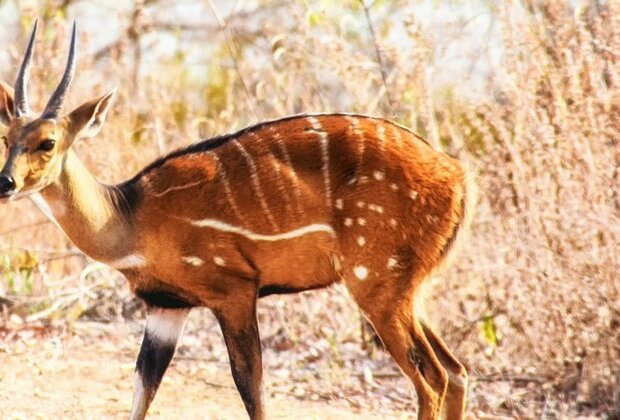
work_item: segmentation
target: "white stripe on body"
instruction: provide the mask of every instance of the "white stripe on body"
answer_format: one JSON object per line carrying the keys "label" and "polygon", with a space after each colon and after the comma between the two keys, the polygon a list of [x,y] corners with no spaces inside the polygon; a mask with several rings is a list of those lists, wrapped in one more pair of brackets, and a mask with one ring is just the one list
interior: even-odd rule
{"label": "white stripe on body", "polygon": [[278,188],[280,192],[280,196],[284,198],[285,202],[285,206],[287,214],[293,214],[293,209],[291,204],[291,200],[287,192],[286,187],[284,183],[282,174],[281,165],[277,158],[272,157],[271,161],[275,171],[277,175],[277,180]]}
{"label": "white stripe on body", "polygon": [[401,135],[401,130],[398,126],[392,125],[390,125],[391,129],[391,131],[395,139],[396,144],[400,150],[401,146],[402,148],[403,143],[402,134]]}
{"label": "white stripe on body", "polygon": [[308,121],[311,125],[312,129],[318,134],[321,147],[322,169],[325,187],[326,203],[328,208],[332,207],[330,178],[329,169],[329,139],[328,135],[325,131],[317,118],[313,117],[308,117]]}
{"label": "white stripe on body", "polygon": [[[276,182],[280,193],[280,197],[285,201],[285,205],[287,214],[291,214],[293,211],[291,204],[291,198],[290,198],[283,180],[283,177],[279,160],[274,156],[270,153],[271,154],[270,159],[276,173]],[[262,143],[262,138],[254,133],[250,132],[248,135],[255,141],[258,143]]]}
{"label": "white stripe on body", "polygon": [[381,163],[382,161],[381,170],[384,171],[385,169],[386,145],[385,127],[383,123],[377,120],[376,125],[376,135],[379,142],[380,151],[381,155]]}
{"label": "white stripe on body", "polygon": [[243,146],[238,140],[233,140],[232,143],[237,149],[241,154],[250,168],[250,176],[253,187],[258,198],[261,206],[265,215],[274,229],[275,231],[279,230],[279,227],[274,218],[269,208],[262,190],[260,185],[260,181],[258,177],[258,173],[256,165],[253,159],[247,151]]}
{"label": "white stripe on body", "polygon": [[283,137],[278,133],[273,125],[269,125],[269,131],[273,137],[280,148],[287,166],[289,169],[292,178],[293,190],[294,195],[296,199],[296,205],[298,214],[302,214],[303,212],[301,192],[298,176],[293,166],[292,161],[285,144]]}
{"label": "white stripe on body", "polygon": [[226,172],[218,157],[216,153],[212,152],[209,152],[214,159],[216,163],[217,174],[221,181],[229,204],[234,214],[240,222],[244,221],[242,214],[235,201]]}
{"label": "white stripe on body", "polygon": [[334,230],[330,225],[324,224],[313,224],[301,227],[290,231],[272,235],[261,234],[214,219],[203,219],[201,220],[189,220],[188,222],[195,226],[200,227],[210,228],[221,231],[240,235],[255,241],[277,241],[297,238],[308,234],[321,232],[326,233],[333,237],[337,236]]}
{"label": "white stripe on body", "polygon": [[356,173],[360,174],[362,169],[363,159],[364,154],[365,150],[365,139],[363,131],[360,126],[358,118],[351,116],[344,117],[350,122],[353,136],[357,138],[359,142],[358,152],[358,156],[357,169]]}
{"label": "white stripe on body", "polygon": [[105,262],[108,265],[118,270],[139,267],[146,266],[146,260],[143,255],[137,254],[130,254],[123,257],[113,261]]}
{"label": "white stripe on body", "polygon": [[201,180],[178,186],[173,186],[166,189],[160,192],[151,192],[150,195],[156,197],[160,197],[170,192],[175,191],[191,188],[199,185],[207,181],[205,180],[207,179],[201,179]]}

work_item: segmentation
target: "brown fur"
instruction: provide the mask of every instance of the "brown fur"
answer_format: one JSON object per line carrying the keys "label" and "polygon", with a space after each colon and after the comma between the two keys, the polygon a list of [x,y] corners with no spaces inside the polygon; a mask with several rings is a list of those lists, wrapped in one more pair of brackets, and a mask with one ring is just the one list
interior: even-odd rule
{"label": "brown fur", "polygon": [[[454,357],[437,334],[419,319],[414,308],[423,280],[442,262],[462,226],[466,211],[466,172],[457,161],[430,147],[407,129],[384,120],[362,116],[330,115],[300,116],[264,123],[159,160],[128,182],[114,187],[101,186],[69,148],[76,137],[95,133],[104,121],[113,94],[87,103],[58,122],[30,118],[10,121],[8,139],[13,167],[9,169],[18,186],[19,195],[39,191],[67,236],[89,256],[119,268],[139,295],[152,297],[151,306],[170,301],[169,308],[202,305],[212,309],[220,322],[229,351],[233,375],[251,418],[264,418],[261,383],[260,350],[255,312],[257,296],[265,292],[315,289],[343,281],[380,336],[388,350],[416,387],[420,404],[419,419],[436,419],[443,406],[451,420],[463,418],[467,372]],[[55,138],[58,146],[50,153],[34,152],[36,145],[46,138]],[[0,84],[0,115],[4,115],[12,93]],[[310,227],[313,231],[274,241],[274,237]],[[143,402],[138,418],[146,413],[148,402]]]}

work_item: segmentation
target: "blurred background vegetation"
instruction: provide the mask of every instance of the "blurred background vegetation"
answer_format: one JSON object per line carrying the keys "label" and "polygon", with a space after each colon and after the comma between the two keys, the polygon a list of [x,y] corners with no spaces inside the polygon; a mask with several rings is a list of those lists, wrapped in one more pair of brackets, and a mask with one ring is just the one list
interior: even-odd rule
{"label": "blurred background vegetation", "polygon": [[[620,395],[620,2],[589,0],[454,1],[426,0],[307,0],[283,1],[249,0],[21,1],[1,0],[0,4],[1,78],[12,85],[33,20],[39,16],[41,25],[30,88],[31,100],[41,108],[57,82],[66,58],[70,21],[76,18],[80,35],[79,62],[67,110],[116,86],[119,96],[101,136],[75,145],[78,153],[104,183],[126,179],[155,157],[182,145],[261,121],[293,113],[344,111],[386,116],[414,129],[436,146],[476,167],[481,194],[472,236],[454,267],[434,280],[426,308],[471,373],[470,408],[477,418],[482,412],[520,417],[571,418],[581,415],[617,417]],[[108,323],[133,316],[140,309],[118,274],[83,257],[28,201],[3,206],[0,221],[0,299],[6,323],[17,317],[24,322],[67,323],[86,318]],[[263,336],[288,340],[295,345],[326,337],[335,349],[344,342],[360,342],[356,311],[338,288],[302,296],[265,299],[260,313]]]}

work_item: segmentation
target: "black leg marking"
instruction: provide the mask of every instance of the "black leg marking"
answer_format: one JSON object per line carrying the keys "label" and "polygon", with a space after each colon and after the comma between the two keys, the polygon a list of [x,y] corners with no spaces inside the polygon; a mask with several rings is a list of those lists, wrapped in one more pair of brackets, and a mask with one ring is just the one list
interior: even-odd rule
{"label": "black leg marking", "polygon": [[407,353],[409,362],[424,376],[424,368],[423,355],[421,351],[420,351],[415,347],[410,347]]}
{"label": "black leg marking", "polygon": [[175,352],[176,345],[189,311],[180,309],[171,309],[151,308],[148,316],[143,339],[136,363],[134,396],[130,418],[135,420],[144,418]]}
{"label": "black leg marking", "polygon": [[[153,395],[159,386],[166,370],[175,352],[176,343],[162,343],[155,338],[146,330],[143,341],[136,363],[136,370],[139,374],[142,380],[143,385],[145,389],[151,391]],[[152,397],[148,391],[146,396]]]}

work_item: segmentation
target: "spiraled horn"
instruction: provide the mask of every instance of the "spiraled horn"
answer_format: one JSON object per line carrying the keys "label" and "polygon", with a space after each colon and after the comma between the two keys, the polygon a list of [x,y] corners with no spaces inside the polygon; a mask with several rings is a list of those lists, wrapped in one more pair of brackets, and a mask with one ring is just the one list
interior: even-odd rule
{"label": "spiraled horn", "polygon": [[27,84],[31,66],[36,32],[38,24],[38,18],[34,24],[28,45],[15,83],[14,96],[14,115],[18,118],[31,112],[30,109],[27,97]]}
{"label": "spiraled horn", "polygon": [[49,119],[57,119],[62,109],[63,103],[70,84],[73,78],[75,67],[75,55],[76,33],[76,24],[74,20],[69,53],[64,74],[59,84],[49,100],[42,115],[42,118]]}

